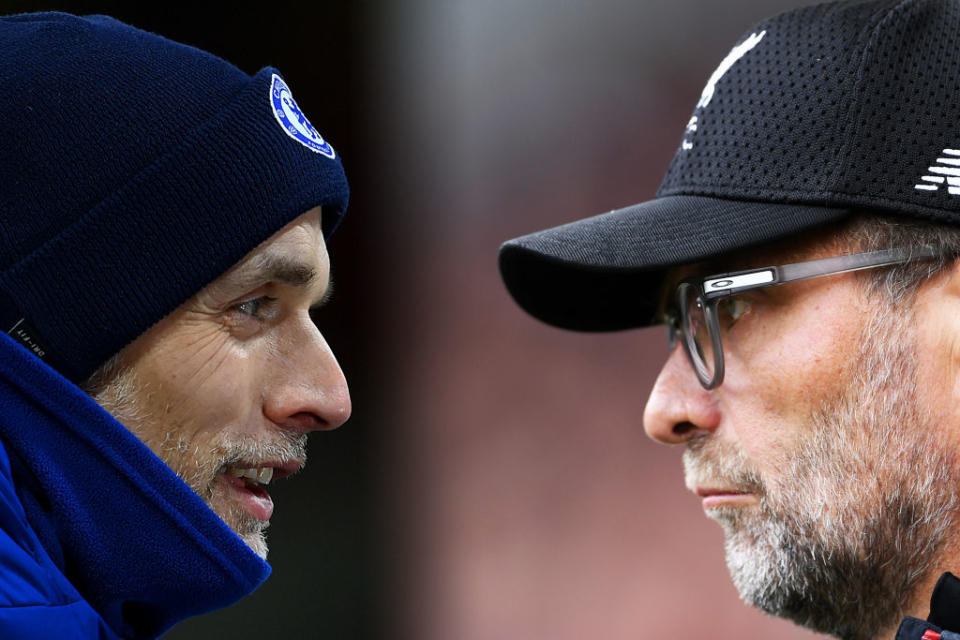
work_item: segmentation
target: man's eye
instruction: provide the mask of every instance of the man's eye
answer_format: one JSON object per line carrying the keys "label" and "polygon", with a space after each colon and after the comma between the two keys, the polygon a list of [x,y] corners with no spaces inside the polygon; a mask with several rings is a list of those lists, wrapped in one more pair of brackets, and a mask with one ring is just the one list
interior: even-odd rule
{"label": "man's eye", "polygon": [[730,327],[744,315],[750,311],[751,307],[750,302],[740,297],[734,296],[720,300],[718,306],[719,319],[722,327]]}
{"label": "man's eye", "polygon": [[262,319],[264,313],[268,311],[276,299],[268,296],[263,296],[238,303],[234,308],[245,315],[260,319]]}

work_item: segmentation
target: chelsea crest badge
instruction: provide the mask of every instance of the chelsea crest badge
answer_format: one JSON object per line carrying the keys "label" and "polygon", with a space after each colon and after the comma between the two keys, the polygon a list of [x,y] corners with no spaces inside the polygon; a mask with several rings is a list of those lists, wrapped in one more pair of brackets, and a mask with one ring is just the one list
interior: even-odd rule
{"label": "chelsea crest badge", "polygon": [[274,115],[286,134],[306,147],[331,159],[335,158],[335,153],[330,144],[326,142],[307,119],[294,100],[287,85],[277,74],[273,74],[270,92],[270,100]]}

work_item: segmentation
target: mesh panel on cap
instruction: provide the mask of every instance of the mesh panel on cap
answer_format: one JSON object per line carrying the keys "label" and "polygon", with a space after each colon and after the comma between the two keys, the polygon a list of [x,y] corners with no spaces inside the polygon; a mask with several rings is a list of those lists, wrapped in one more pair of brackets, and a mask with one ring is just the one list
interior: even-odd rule
{"label": "mesh panel on cap", "polygon": [[881,208],[890,208],[952,223],[960,222],[960,196],[950,193],[946,184],[933,191],[918,190],[914,188],[946,148],[960,149],[960,132],[957,121],[960,110],[960,4],[955,0],[904,2],[877,27],[882,36],[869,52],[856,98],[859,104],[847,159],[836,185],[838,197],[852,197]]}
{"label": "mesh panel on cap", "polygon": [[915,189],[946,149],[960,149],[960,136],[955,123],[960,107],[960,2],[956,0],[890,0],[863,2],[842,2],[803,8],[780,15],[757,25],[741,41],[764,34],[756,45],[737,59],[718,81],[711,102],[694,110],[696,131],[689,131],[669,168],[658,195],[694,194],[779,202],[803,202],[831,206],[861,206],[960,224],[960,190],[951,194],[948,184],[936,189]]}
{"label": "mesh panel on cap", "polygon": [[853,54],[863,51],[876,21],[896,3],[892,2],[821,5],[808,7],[777,16],[753,28],[743,40],[755,33],[765,32],[759,43],[737,60],[718,82],[710,104],[694,109],[697,130],[687,137],[693,148],[679,149],[657,194],[706,194],[795,201],[820,201],[837,165],[848,115],[849,91],[856,78],[859,57]]}

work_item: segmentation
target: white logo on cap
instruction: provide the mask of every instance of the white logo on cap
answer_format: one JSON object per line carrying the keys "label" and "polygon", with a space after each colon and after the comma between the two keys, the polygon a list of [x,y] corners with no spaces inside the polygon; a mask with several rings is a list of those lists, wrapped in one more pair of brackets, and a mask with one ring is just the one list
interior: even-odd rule
{"label": "white logo on cap", "polygon": [[758,33],[754,33],[741,43],[733,48],[723,60],[710,77],[695,108],[695,114],[688,124],[685,137],[682,143],[682,150],[689,150],[694,146],[690,138],[696,131],[699,118],[697,113],[709,105],[715,93],[717,83],[730,69],[738,61],[747,53],[759,44],[767,32],[765,30]]}
{"label": "white logo on cap", "polygon": [[928,168],[928,174],[921,177],[921,182],[915,185],[916,190],[937,192],[940,186],[946,183],[949,195],[960,196],[960,150],[947,148],[942,151],[942,155],[936,159],[937,164]]}
{"label": "white logo on cap", "polygon": [[270,92],[270,102],[276,119],[286,134],[306,147],[331,159],[335,158],[335,153],[330,144],[324,140],[304,115],[293,98],[288,86],[277,74],[273,74]]}

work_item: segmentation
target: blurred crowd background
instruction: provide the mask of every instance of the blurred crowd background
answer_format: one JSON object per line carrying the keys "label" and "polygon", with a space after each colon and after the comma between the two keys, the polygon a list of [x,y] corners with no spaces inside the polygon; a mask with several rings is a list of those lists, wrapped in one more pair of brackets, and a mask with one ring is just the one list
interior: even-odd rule
{"label": "blurred crowd background", "polygon": [[[603,335],[576,334],[543,326],[516,309],[498,278],[497,246],[508,238],[652,198],[708,75],[752,23],[804,0],[419,0],[217,3],[0,0],[0,13],[56,9],[79,13],[107,13],[140,27],[212,51],[251,73],[268,64],[279,67],[308,118],[341,155],[352,187],[351,209],[330,247],[337,293],[319,321],[351,383],[355,415],[343,429],[311,438],[310,462],[300,477],[273,485],[277,508],[270,534],[273,577],[254,596],[227,610],[184,623],[166,637],[176,640],[219,637],[456,640],[611,640],[673,637],[802,639],[813,635],[742,605],[726,574],[720,528],[704,517],[698,500],[683,488],[678,451],[647,441],[642,429],[643,406],[667,349],[662,328]],[[102,99],[123,101],[123,87],[109,87]]]}

